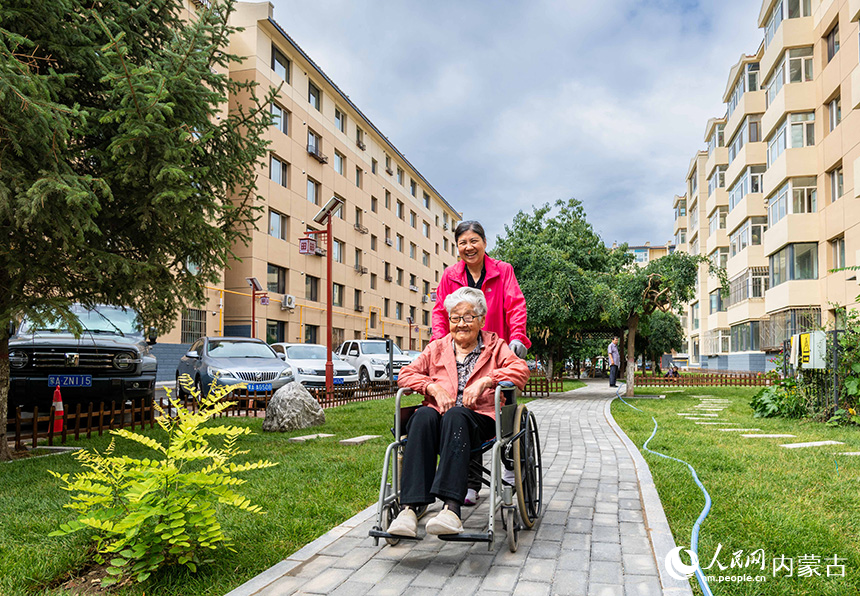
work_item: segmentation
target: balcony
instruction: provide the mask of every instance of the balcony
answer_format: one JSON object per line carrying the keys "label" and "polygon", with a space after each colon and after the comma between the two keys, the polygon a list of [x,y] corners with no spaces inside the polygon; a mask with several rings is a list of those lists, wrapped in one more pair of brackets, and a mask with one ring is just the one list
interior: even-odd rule
{"label": "balcony", "polygon": [[728,198],[728,193],[726,188],[716,188],[706,200],[705,205],[705,211],[709,215],[719,206],[723,206],[727,207],[729,203]]}
{"label": "balcony", "polygon": [[765,302],[767,310],[771,312],[783,310],[789,308],[821,304],[819,280],[796,280],[794,281],[787,281],[767,290],[765,294]]}
{"label": "balcony", "polygon": [[750,114],[760,114],[765,112],[766,108],[766,91],[761,90],[757,91],[749,91],[743,94],[738,104],[727,121],[724,133],[727,142],[732,139],[746,116]]}
{"label": "balcony", "polygon": [[686,215],[682,216],[679,216],[675,219],[673,229],[673,235],[678,233],[679,230],[683,229],[687,229],[687,216]]}
{"label": "balcony", "polygon": [[369,232],[368,228],[364,226],[361,223],[357,222],[354,225],[354,229],[358,231],[358,232],[362,234],[366,234]]}
{"label": "balcony", "polygon": [[767,210],[764,204],[763,194],[759,193],[748,193],[728,214],[726,218],[726,229],[730,235],[733,232],[749,217],[767,217]]}
{"label": "balcony", "polygon": [[812,17],[804,17],[783,20],[770,43],[766,49],[760,63],[760,81],[767,80],[772,70],[779,62],[787,48],[810,46],[816,42],[815,31],[815,25]]}
{"label": "balcony", "polygon": [[315,159],[322,164],[328,163],[328,157],[322,154],[321,149],[318,145],[309,144],[307,147],[307,152]]}
{"label": "balcony", "polygon": [[773,162],[763,175],[763,193],[766,197],[780,187],[785,180],[792,177],[818,176],[818,149],[814,146],[799,148],[788,148]]}
{"label": "balcony", "polygon": [[818,242],[820,234],[819,229],[819,217],[817,213],[800,213],[798,214],[788,214],[766,231],[763,237],[763,244],[764,254],[770,256],[789,243]]}
{"label": "balcony", "polygon": [[726,171],[726,189],[731,188],[746,168],[751,165],[762,165],[766,164],[767,156],[767,145],[763,142],[748,142],[741,149],[729,165]]}
{"label": "balcony", "polygon": [[777,126],[789,112],[805,112],[814,111],[817,105],[816,92],[816,84],[813,80],[804,82],[786,83],[768,107],[762,118],[761,127],[763,139],[768,139],[774,131]]}

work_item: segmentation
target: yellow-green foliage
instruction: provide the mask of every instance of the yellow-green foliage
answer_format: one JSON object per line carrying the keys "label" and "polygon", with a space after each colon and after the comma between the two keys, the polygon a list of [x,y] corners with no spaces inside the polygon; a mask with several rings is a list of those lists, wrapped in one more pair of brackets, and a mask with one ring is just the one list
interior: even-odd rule
{"label": "yellow-green foliage", "polygon": [[101,583],[108,585],[128,575],[142,581],[161,565],[181,564],[194,571],[207,552],[229,544],[215,515],[217,502],[259,514],[261,509],[233,490],[245,482],[233,474],[277,465],[268,461],[237,464],[229,461],[232,457],[248,452],[237,449],[238,436],[251,433],[250,429],[233,426],[203,426],[207,421],[230,406],[231,402],[224,399],[236,386],[227,387],[214,384],[207,397],[200,396],[187,374],[179,381],[200,406],[195,412],[185,408],[180,401],[168,398],[175,414],[169,416],[156,404],[160,416],[155,420],[167,434],[166,443],[126,430],[112,430],[114,435],[137,442],[154,450],[153,459],[138,459],[114,454],[113,440],[104,453],[80,451],[75,455],[86,470],[75,475],[51,473],[65,484],[64,489],[72,493],[72,502],[64,506],[79,512],[78,518],[50,534],[58,536],[90,528],[97,546],[97,562],[107,562],[109,577]]}

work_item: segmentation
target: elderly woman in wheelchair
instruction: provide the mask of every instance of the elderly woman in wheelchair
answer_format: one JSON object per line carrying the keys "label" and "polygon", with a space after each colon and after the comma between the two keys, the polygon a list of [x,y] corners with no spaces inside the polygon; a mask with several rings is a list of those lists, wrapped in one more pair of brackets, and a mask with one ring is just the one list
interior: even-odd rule
{"label": "elderly woman in wheelchair", "polygon": [[480,290],[464,286],[446,297],[444,303],[449,319],[449,335],[431,343],[417,359],[400,371],[398,385],[424,395],[423,403],[410,417],[406,426],[408,437],[404,448],[400,486],[400,513],[388,525],[388,534],[413,539],[417,533],[417,511],[439,499],[443,502],[443,510],[426,524],[427,534],[444,535],[463,533],[460,510],[467,492],[467,480],[471,452],[496,435],[498,429],[495,390],[500,383],[523,388],[529,376],[528,366],[494,333],[482,331],[487,308],[485,297]]}

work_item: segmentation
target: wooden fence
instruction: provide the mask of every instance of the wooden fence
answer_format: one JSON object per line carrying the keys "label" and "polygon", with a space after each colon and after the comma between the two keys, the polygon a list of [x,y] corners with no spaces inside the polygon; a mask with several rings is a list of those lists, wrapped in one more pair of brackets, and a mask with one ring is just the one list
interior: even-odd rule
{"label": "wooden fence", "polygon": [[563,381],[560,379],[548,379],[542,375],[533,375],[528,380],[522,393],[523,397],[548,397],[550,392],[563,392]]}
{"label": "wooden fence", "polygon": [[652,376],[635,374],[635,387],[649,387],[680,386],[684,387],[709,386],[740,386],[744,387],[772,385],[773,381],[771,377],[759,373],[743,372],[713,372],[709,373],[683,373],[678,377]]}

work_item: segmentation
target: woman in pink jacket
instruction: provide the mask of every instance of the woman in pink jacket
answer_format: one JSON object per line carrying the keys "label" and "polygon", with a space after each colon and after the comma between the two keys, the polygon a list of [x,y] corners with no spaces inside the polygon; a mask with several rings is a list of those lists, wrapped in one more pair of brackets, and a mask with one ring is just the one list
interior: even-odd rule
{"label": "woman in pink jacket", "polygon": [[[508,263],[493,259],[486,255],[487,240],[482,225],[476,221],[463,221],[454,229],[455,240],[461,260],[444,271],[436,291],[436,301],[433,311],[433,340],[448,334],[447,313],[443,305],[446,297],[460,287],[473,287],[483,291],[487,301],[487,313],[483,330],[494,332],[503,340],[509,343],[509,347],[519,358],[524,358],[531,343],[526,335],[527,312],[525,299],[519,286],[512,266]],[[465,504],[469,506],[476,505],[482,482],[476,474],[471,474]],[[475,460],[480,464],[480,454],[475,454]]]}
{"label": "woman in pink jacket", "polygon": [[529,376],[528,367],[496,333],[484,331],[487,303],[482,292],[473,288],[460,288],[446,298],[444,306],[448,314],[449,334],[437,341],[431,342],[419,357],[399,372],[398,384],[424,395],[422,406],[413,413],[406,426],[408,437],[404,453],[400,501],[404,508],[389,527],[389,534],[416,537],[417,519],[414,509],[441,499],[444,504],[443,510],[426,524],[427,534],[450,534],[463,532],[459,513],[467,491],[467,480],[471,451],[495,434],[494,389],[501,381],[510,381],[522,389]]}

